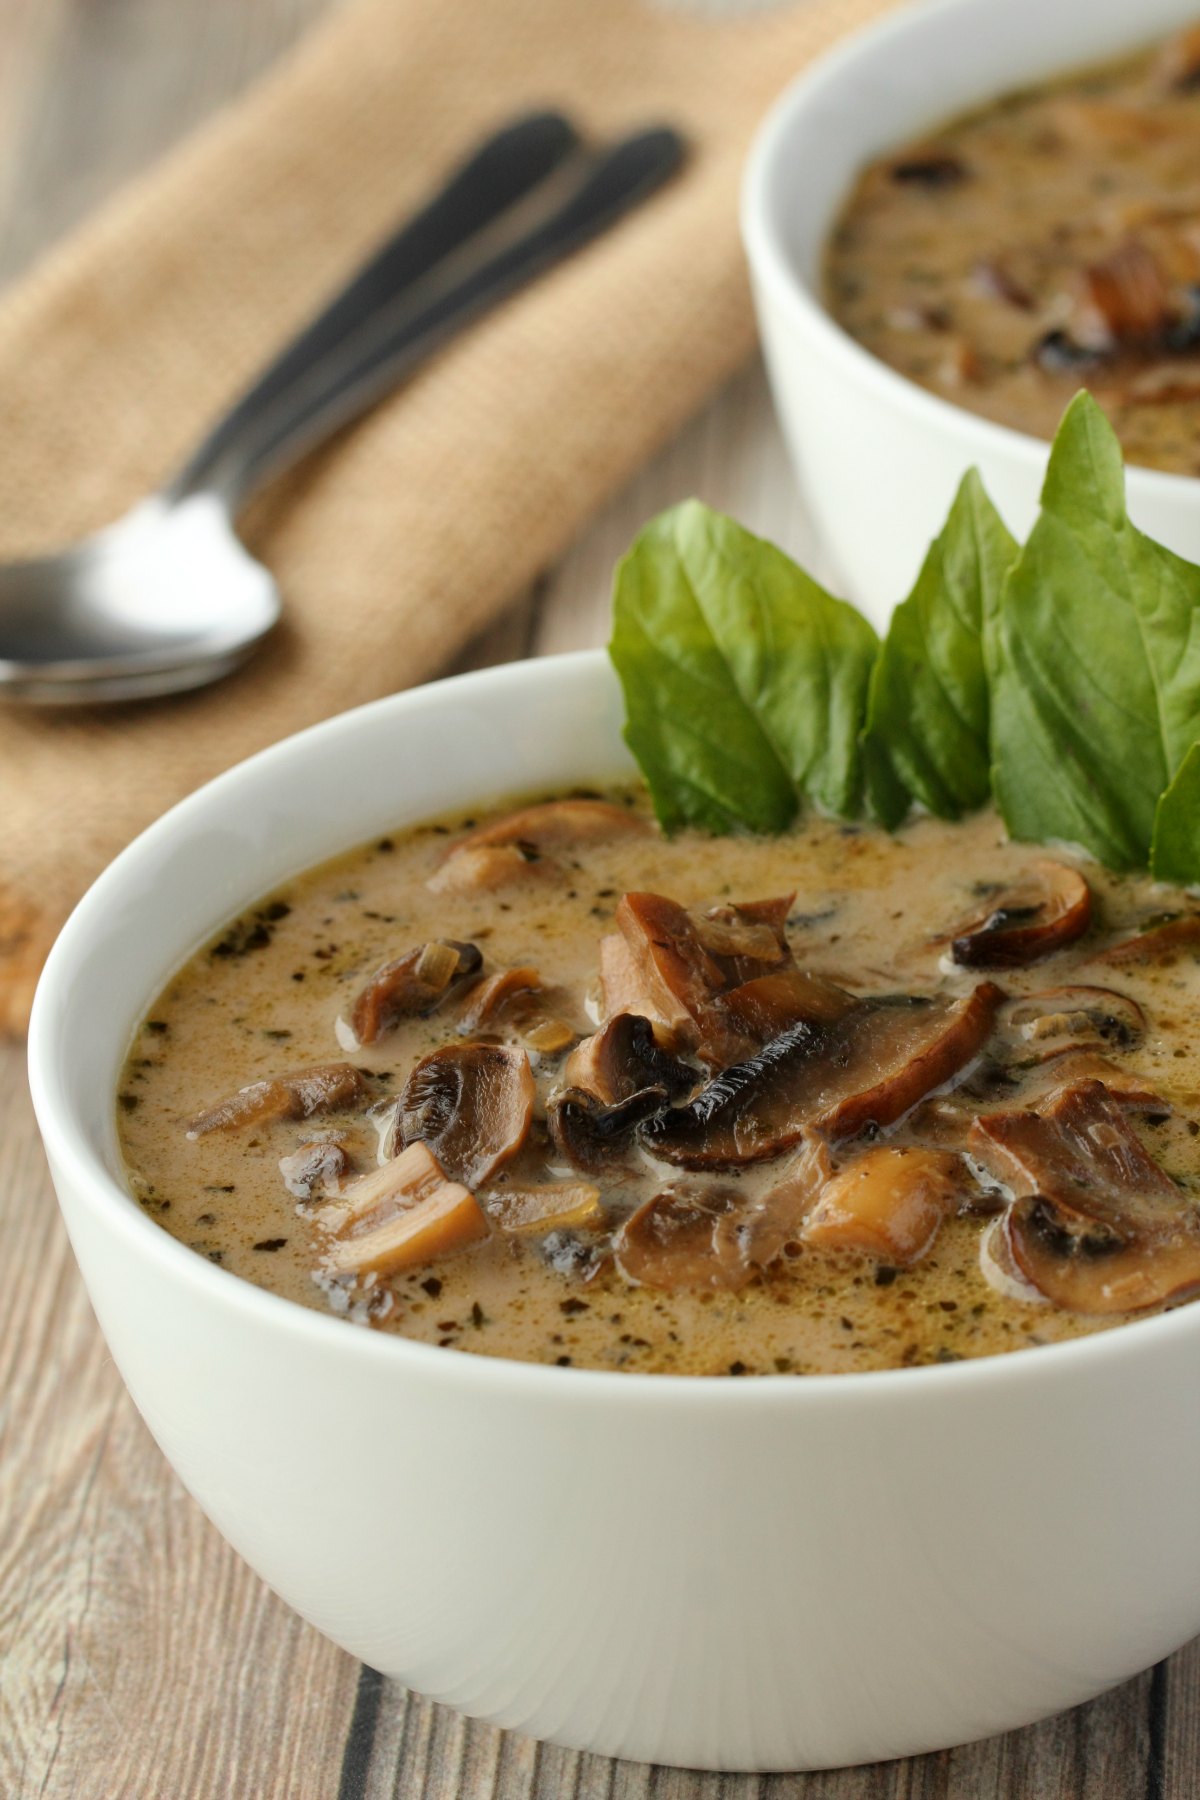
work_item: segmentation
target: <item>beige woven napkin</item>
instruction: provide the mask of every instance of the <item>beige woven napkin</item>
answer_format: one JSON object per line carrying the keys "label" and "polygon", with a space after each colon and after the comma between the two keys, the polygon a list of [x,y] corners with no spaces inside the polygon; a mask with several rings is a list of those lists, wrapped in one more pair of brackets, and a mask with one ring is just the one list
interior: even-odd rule
{"label": "beige woven napkin", "polygon": [[618,228],[472,329],[404,390],[262,497],[244,523],[250,545],[276,572],[286,600],[286,623],[240,675],[193,697],[83,714],[0,713],[0,1020],[19,1030],[49,941],[91,878],[137,831],[190,789],[270,741],[343,708],[428,677],[568,544],[584,520],[749,352],[753,330],[736,229],[737,174],[753,127],[785,79],[836,36],[881,11],[887,0],[819,0],[734,18],[638,0],[355,0],[332,13],[269,77],[132,188],[0,301],[0,557],[39,552],[104,523],[167,474],[236,392],[475,139],[523,107],[558,105],[600,133],[660,120],[682,126],[695,148],[686,174]]}

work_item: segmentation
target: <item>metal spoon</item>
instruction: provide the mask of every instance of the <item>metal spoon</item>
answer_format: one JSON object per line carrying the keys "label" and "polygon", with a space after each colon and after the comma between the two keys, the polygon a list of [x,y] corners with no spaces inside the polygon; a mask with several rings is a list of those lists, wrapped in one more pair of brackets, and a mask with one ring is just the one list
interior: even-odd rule
{"label": "metal spoon", "polygon": [[53,704],[87,704],[167,694],[204,685],[235,668],[278,620],[282,604],[272,575],[250,556],[235,534],[232,519],[250,491],[375,403],[457,329],[601,230],[660,185],[681,164],[684,143],[670,128],[651,129],[607,147],[586,150],[565,118],[544,113],[519,121],[482,146],[241,398],[172,481],[109,527],[60,555],[0,567],[0,699]]}

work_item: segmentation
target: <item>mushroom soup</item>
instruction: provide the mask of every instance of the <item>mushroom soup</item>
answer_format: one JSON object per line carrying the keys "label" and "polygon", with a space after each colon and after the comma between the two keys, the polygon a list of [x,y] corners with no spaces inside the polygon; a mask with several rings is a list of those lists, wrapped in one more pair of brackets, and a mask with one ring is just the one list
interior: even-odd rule
{"label": "mushroom soup", "polygon": [[1050,439],[1068,397],[1082,384],[1090,388],[1111,419],[1129,461],[1171,471],[1200,474],[1200,85],[1200,24],[1151,51],[1010,94],[873,163],[861,176],[832,235],[825,281],[830,309],[846,330],[883,361],[945,398],[1003,424]]}
{"label": "mushroom soup", "polygon": [[366,1326],[480,1354],[602,1369],[732,1375],[855,1371],[945,1361],[1063,1340],[1181,1300],[1200,1289],[1200,1174],[1194,1034],[1200,908],[1182,892],[1009,840],[991,812],[954,825],[922,818],[894,834],[817,819],[782,837],[661,836],[640,792],[565,798],[397,834],[303,876],[232,924],[173,979],[136,1035],[119,1088],[119,1130],[132,1191],[145,1211],[196,1253],[283,1296]]}

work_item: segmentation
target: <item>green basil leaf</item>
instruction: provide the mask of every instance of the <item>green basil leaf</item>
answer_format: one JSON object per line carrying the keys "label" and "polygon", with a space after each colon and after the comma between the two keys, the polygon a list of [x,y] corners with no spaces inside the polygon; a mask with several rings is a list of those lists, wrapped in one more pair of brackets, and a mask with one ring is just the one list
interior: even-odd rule
{"label": "green basil leaf", "polygon": [[1019,548],[991,502],[975,469],[963,477],[944,528],[930,548],[910,595],[895,610],[872,676],[863,749],[868,796],[873,814],[889,829],[900,823],[914,800],[936,816],[953,819],[986,803],[990,794],[989,751],[989,700],[982,635],[998,609],[1002,585]]}
{"label": "green basil leaf", "polygon": [[993,792],[1012,837],[1028,840],[1063,839],[1081,844],[1109,867],[1122,870],[1147,864],[1158,799],[1200,732],[1200,571],[1133,527],[1125,510],[1122,460],[1116,437],[1097,403],[1083,392],[1068,407],[1054,441],[1038,521],[1008,577],[993,627],[984,633],[992,706]]}
{"label": "green basil leaf", "polygon": [[664,829],[693,823],[718,832],[738,826],[769,832],[787,827],[803,799],[836,816],[850,816],[860,807],[862,780],[858,742],[878,638],[856,609],[830,596],[782,551],[696,501],[688,501],[651,521],[617,569],[610,654],[624,688],[627,714],[626,739],[640,764]]}
{"label": "green basil leaf", "polygon": [[1200,884],[1200,743],[1195,743],[1188,751],[1168,788],[1160,797],[1156,811],[1151,852],[1151,871],[1156,879],[1186,885]]}

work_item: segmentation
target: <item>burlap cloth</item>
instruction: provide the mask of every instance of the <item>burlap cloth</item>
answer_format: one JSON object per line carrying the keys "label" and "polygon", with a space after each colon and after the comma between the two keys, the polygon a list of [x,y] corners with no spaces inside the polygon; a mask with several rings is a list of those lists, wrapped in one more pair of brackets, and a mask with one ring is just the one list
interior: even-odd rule
{"label": "burlap cloth", "polygon": [[248,379],[478,136],[521,108],[555,104],[601,133],[659,120],[678,123],[694,145],[687,173],[614,231],[476,326],[412,383],[258,500],[244,522],[248,541],[279,577],[287,620],[242,674],[192,697],[78,714],[0,711],[0,1021],[22,1028],[38,970],[54,933],[89,881],[138,830],[196,785],[269,742],[343,708],[429,677],[572,540],[580,525],[749,353],[754,334],[735,221],[739,170],[754,124],[787,78],[835,37],[882,10],[886,0],[810,0],[779,10],[719,19],[652,0],[356,0],[337,9],[272,73],[53,254],[0,302],[0,557],[40,552],[104,523],[165,476]]}

